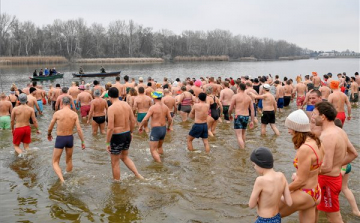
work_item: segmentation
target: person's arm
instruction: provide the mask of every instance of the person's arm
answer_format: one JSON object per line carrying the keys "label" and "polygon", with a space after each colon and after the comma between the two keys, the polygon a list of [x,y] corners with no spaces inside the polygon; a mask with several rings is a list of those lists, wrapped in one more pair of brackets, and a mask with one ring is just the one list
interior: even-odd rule
{"label": "person's arm", "polygon": [[13,108],[12,104],[13,103],[9,102],[10,107],[9,105],[10,109],[9,110],[10,115],[11,115]]}
{"label": "person's arm", "polygon": [[258,177],[255,181],[254,185],[249,201],[249,207],[252,209],[256,207],[258,203],[258,200],[262,190],[261,181],[260,177]]}
{"label": "person's arm", "polygon": [[173,108],[175,109],[173,109],[174,113],[174,117],[176,115],[177,111],[176,101],[174,98],[174,103],[172,104],[174,104]]}
{"label": "person's arm", "polygon": [[57,101],[56,99],[55,107],[55,111],[58,111],[59,110],[60,98],[58,97]]}
{"label": "person's arm", "polygon": [[90,109],[88,117],[87,123],[89,123],[91,119],[94,112],[94,104],[92,101],[90,104]]}
{"label": "person's arm", "polygon": [[77,130],[78,135],[81,140],[81,145],[83,151],[85,149],[85,145],[84,138],[80,123],[78,116],[77,114],[76,117],[76,122],[75,122]]}
{"label": "person's arm", "polygon": [[216,102],[218,106],[220,109],[220,116],[224,115],[223,114],[223,108],[222,104],[218,98],[216,96],[215,99],[216,97]]}
{"label": "person's arm", "polygon": [[193,119],[195,118],[195,108],[193,108],[197,105],[193,106],[191,111],[189,115],[190,118]]}
{"label": "person's arm", "polygon": [[351,120],[351,104],[348,97],[346,95],[345,100],[345,102],[347,107],[348,115],[347,119],[350,120]]}
{"label": "person's arm", "polygon": [[283,176],[284,180],[286,185],[285,186],[283,194],[285,202],[287,205],[288,206],[292,206],[293,202],[291,196],[288,183],[284,175]]}
{"label": "person's arm", "polygon": [[337,137],[332,137],[332,135],[327,135],[326,140],[322,140],[324,139],[324,137],[321,137],[323,146],[323,148],[326,148],[322,164],[320,170],[320,174],[325,174],[331,172],[333,167],[333,163],[335,148],[336,143],[335,142],[335,138]]}
{"label": "person's arm", "polygon": [[38,124],[37,119],[36,119],[34,110],[32,108],[31,113],[31,117],[33,124],[34,125],[36,129],[38,134],[40,134],[40,132],[38,128]]}
{"label": "person's arm", "polygon": [[74,103],[74,101],[72,97],[70,97],[72,108],[72,110],[76,112],[76,107]]}
{"label": "person's arm", "polygon": [[130,120],[130,133],[134,133],[133,132],[135,128],[135,124],[136,122],[134,114],[131,107],[129,105]]}
{"label": "person's arm", "polygon": [[151,116],[153,113],[152,107],[151,106],[143,120],[142,121],[139,126],[139,132],[141,132],[143,126],[146,121],[148,121],[148,120]]}
{"label": "person's arm", "polygon": [[168,125],[167,129],[170,130],[170,127],[172,122],[172,118],[170,112],[170,111],[166,106],[167,110],[167,113],[166,111]]}
{"label": "person's arm", "polygon": [[251,120],[250,124],[253,125],[253,123],[255,116],[255,112],[253,104],[251,98],[249,98],[250,102],[249,103],[250,107],[249,105],[250,111]]}
{"label": "person's arm", "polygon": [[230,117],[232,113],[232,112],[235,107],[236,103],[235,97],[234,95],[231,99],[230,107],[229,108],[228,113]]}
{"label": "person's arm", "polygon": [[15,119],[16,114],[15,113],[15,109],[13,109],[11,113],[11,127],[12,133],[14,131]]}
{"label": "person's arm", "polygon": [[41,114],[43,113],[41,112],[36,99],[34,99],[34,104],[36,108],[40,115]]}
{"label": "person's arm", "polygon": [[51,134],[54,126],[56,122],[57,114],[56,112],[55,112],[51,121],[48,129],[48,133],[47,137],[50,142],[52,140],[52,136]]}
{"label": "person's arm", "polygon": [[296,174],[297,177],[294,180],[294,181],[289,184],[289,190],[291,191],[295,191],[300,189],[304,187],[305,186],[308,179],[310,173],[310,169],[309,168],[311,165],[311,158],[309,155],[308,151],[312,150],[309,148],[305,148],[308,146],[304,145],[297,150],[297,154],[296,154],[298,161],[298,166]]}
{"label": "person's arm", "polygon": [[277,109],[277,103],[275,99],[273,101],[274,112],[276,115]]}
{"label": "person's arm", "polygon": [[279,98],[279,91],[280,91],[278,87],[276,87],[276,91],[275,98],[276,102]]}
{"label": "person's arm", "polygon": [[358,157],[358,153],[348,138],[347,141],[347,153],[344,160],[342,165],[345,165],[351,162],[356,158]]}
{"label": "person's arm", "polygon": [[304,101],[301,106],[302,109],[305,105],[307,105],[308,98],[309,94],[306,94]]}
{"label": "person's arm", "polygon": [[108,115],[108,126],[107,130],[106,145],[106,149],[109,154],[110,154],[110,141],[113,134],[114,128],[114,113],[111,108],[110,110],[109,108]]}

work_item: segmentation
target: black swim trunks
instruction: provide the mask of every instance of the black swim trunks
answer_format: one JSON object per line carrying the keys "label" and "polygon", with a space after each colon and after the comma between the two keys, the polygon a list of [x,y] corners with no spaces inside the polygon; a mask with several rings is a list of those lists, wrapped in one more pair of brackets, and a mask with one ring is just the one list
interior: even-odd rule
{"label": "black swim trunks", "polygon": [[228,111],[230,106],[228,105],[223,105],[223,111],[224,119],[228,121],[230,120],[229,117]]}
{"label": "black swim trunks", "polygon": [[291,100],[291,96],[284,96],[284,107],[290,106],[289,105]]}
{"label": "black swim trunks", "polygon": [[66,136],[57,136],[56,139],[55,144],[55,148],[59,149],[63,149],[64,147],[67,148],[73,148],[73,143],[74,145],[73,140],[74,140],[73,135],[68,135]]}
{"label": "black swim trunks", "polygon": [[261,119],[261,123],[264,124],[274,124],[275,122],[275,112],[273,111],[263,111],[263,113]]}
{"label": "black swim trunks", "polygon": [[101,124],[105,122],[105,116],[100,116],[98,117],[93,117],[93,119],[97,124]]}
{"label": "black swim trunks", "polygon": [[153,127],[151,130],[150,137],[150,141],[157,141],[164,140],[166,133],[166,126],[156,126],[158,127]]}
{"label": "black swim trunks", "polygon": [[192,127],[192,128],[189,133],[189,135],[195,138],[201,138],[205,139],[208,138],[208,128],[207,123],[195,123]]}
{"label": "black swim trunks", "polygon": [[131,141],[131,135],[130,131],[126,131],[128,132],[117,133],[119,134],[113,134],[110,141],[110,153],[113,155],[117,155],[121,153],[121,151],[129,149]]}

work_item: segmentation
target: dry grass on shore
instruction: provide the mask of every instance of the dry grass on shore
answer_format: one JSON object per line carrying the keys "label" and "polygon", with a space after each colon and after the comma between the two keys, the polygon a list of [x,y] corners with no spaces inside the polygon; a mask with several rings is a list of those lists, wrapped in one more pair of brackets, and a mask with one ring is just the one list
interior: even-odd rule
{"label": "dry grass on shore", "polygon": [[225,55],[220,55],[222,56],[202,56],[198,57],[192,56],[176,56],[174,59],[174,61],[229,61],[229,56]]}
{"label": "dry grass on shore", "polygon": [[164,62],[164,59],[160,58],[85,58],[81,59],[77,59],[72,62],[79,63],[160,63]]}
{"label": "dry grass on shore", "polygon": [[0,57],[0,65],[22,65],[27,64],[25,65],[36,64],[57,64],[66,63],[70,62],[64,57],[60,56],[31,56],[27,57]]}

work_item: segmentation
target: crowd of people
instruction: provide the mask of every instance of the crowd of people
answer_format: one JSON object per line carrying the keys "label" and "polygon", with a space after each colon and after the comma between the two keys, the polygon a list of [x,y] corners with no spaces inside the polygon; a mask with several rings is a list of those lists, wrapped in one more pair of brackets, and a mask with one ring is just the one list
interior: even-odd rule
{"label": "crowd of people", "polygon": [[[141,76],[137,82],[127,76],[123,77],[124,83],[117,76],[114,83],[109,82],[103,87],[97,79],[91,84],[72,82],[70,87],[50,84],[47,92],[34,81],[21,90],[14,83],[8,95],[0,93],[0,129],[11,129],[13,133],[13,142],[15,150],[19,157],[23,157],[31,142],[31,127],[39,132],[36,116],[43,115],[43,106],[48,102],[54,112],[48,130],[48,140],[52,141],[52,130],[57,124],[55,144],[53,152],[53,169],[61,181],[65,183],[59,163],[64,147],[66,154],[66,172],[72,171],[72,156],[74,144],[73,130],[76,126],[83,150],[85,145],[80,119],[92,125],[92,132],[95,136],[99,132],[106,135],[106,148],[111,157],[111,166],[114,180],[120,180],[120,159],[138,178],[143,179],[136,166],[128,155],[133,133],[137,130],[139,134],[149,133],[150,152],[155,162],[162,162],[163,144],[166,133],[173,130],[175,115],[179,115],[178,121],[185,122],[192,118],[194,122],[187,136],[187,147],[190,152],[194,150],[192,143],[195,138],[202,138],[206,154],[210,152],[209,137],[217,136],[216,129],[219,122],[233,123],[236,138],[240,149],[246,149],[246,129],[260,127],[261,134],[265,136],[268,124],[276,136],[280,134],[276,122],[276,112],[280,113],[295,100],[297,108],[286,119],[285,123],[297,153],[293,162],[296,172],[292,177],[292,182],[288,183],[283,173],[273,170],[273,157],[269,148],[259,148],[253,151],[250,158],[256,171],[260,176],[256,179],[249,203],[250,208],[257,207],[258,215],[257,222],[280,222],[282,218],[298,211],[300,222],[317,222],[317,211],[324,211],[330,222],[342,222],[338,196],[342,190],[351,205],[353,214],[360,216],[356,201],[347,183],[352,161],[357,157],[358,153],[342,128],[346,120],[351,121],[351,106],[357,107],[360,81],[358,73],[349,78],[346,73],[338,74],[336,81],[330,72],[321,78],[314,71],[311,75],[297,76],[295,82],[285,77],[282,81],[278,76],[261,76],[252,79],[246,76],[240,78],[202,77],[198,80],[189,77],[182,81],[178,77],[174,82],[165,77],[162,81],[155,82],[153,78],[149,77],[146,84]],[[22,142],[24,149],[19,148]]]}

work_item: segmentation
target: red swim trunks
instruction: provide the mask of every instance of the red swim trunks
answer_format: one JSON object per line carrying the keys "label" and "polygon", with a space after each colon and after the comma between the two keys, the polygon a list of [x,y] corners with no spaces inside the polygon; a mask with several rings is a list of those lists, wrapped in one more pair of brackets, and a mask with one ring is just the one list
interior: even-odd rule
{"label": "red swim trunks", "polygon": [[318,178],[318,182],[321,188],[321,201],[319,205],[317,207],[318,210],[326,212],[336,212],[340,210],[339,203],[339,195],[341,191],[342,185],[342,176],[341,174],[337,177],[335,177],[323,175],[319,175]]}
{"label": "red swim trunks", "polygon": [[44,98],[42,98],[43,105],[46,105],[46,99]]}
{"label": "red swim trunks", "polygon": [[22,127],[16,128],[15,129],[13,133],[13,144],[16,145],[20,145],[21,142],[28,144],[31,143],[31,130],[30,126],[26,126]]}
{"label": "red swim trunks", "polygon": [[340,119],[342,123],[343,126],[346,118],[345,112],[338,112],[336,118]]}
{"label": "red swim trunks", "polygon": [[90,109],[90,105],[83,105],[83,107],[82,105],[80,109],[81,113],[81,117],[86,117],[89,113]]}
{"label": "red swim trunks", "polygon": [[297,107],[298,106],[302,106],[303,103],[305,99],[305,96],[298,96],[296,100]]}

